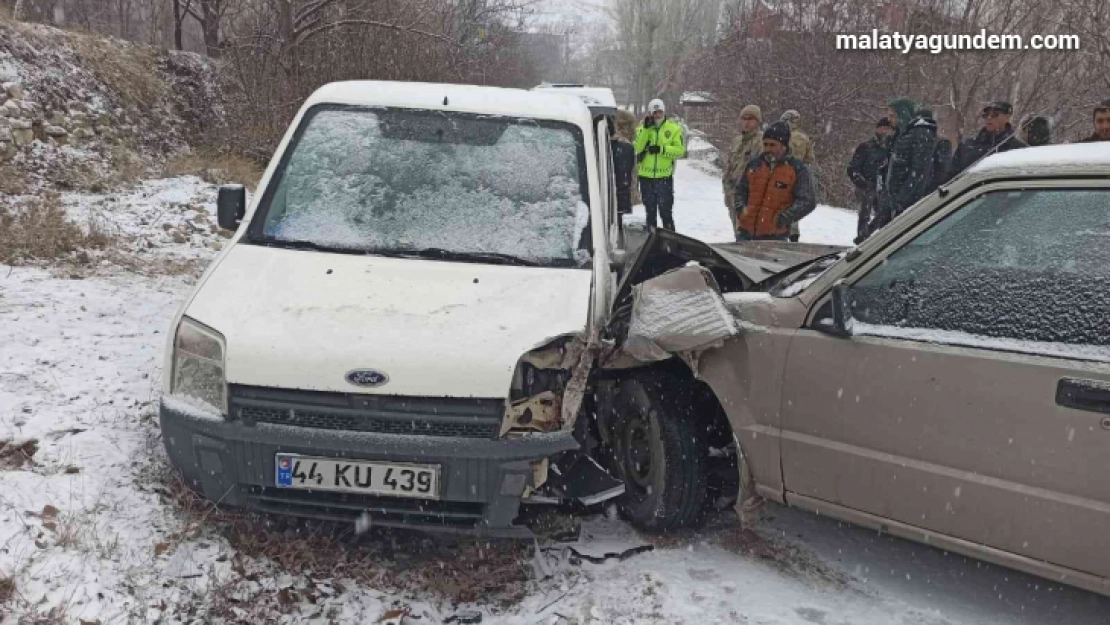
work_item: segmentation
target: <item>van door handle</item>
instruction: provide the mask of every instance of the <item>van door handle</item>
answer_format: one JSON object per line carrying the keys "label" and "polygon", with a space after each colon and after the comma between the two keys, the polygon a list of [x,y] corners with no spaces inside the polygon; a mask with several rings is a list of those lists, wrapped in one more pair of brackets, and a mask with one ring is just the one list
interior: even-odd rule
{"label": "van door handle", "polygon": [[1069,378],[1063,378],[1058,382],[1056,394],[1056,403],[1061,406],[1087,411],[1110,414],[1110,382],[1088,380]]}

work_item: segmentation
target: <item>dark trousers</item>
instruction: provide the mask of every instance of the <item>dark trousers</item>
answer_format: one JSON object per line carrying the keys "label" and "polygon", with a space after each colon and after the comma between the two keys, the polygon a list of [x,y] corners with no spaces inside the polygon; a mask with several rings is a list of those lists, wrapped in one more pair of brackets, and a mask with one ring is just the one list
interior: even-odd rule
{"label": "dark trousers", "polygon": [[875,191],[857,188],[855,190],[855,195],[859,205],[857,229],[857,235],[862,237],[868,234],[869,227],[877,198]]}
{"label": "dark trousers", "polygon": [[650,178],[640,177],[639,181],[642,200],[646,210],[647,226],[652,227],[657,227],[657,216],[661,217],[663,227],[674,232],[675,228],[672,211],[674,200],[674,186],[672,177],[654,179]]}

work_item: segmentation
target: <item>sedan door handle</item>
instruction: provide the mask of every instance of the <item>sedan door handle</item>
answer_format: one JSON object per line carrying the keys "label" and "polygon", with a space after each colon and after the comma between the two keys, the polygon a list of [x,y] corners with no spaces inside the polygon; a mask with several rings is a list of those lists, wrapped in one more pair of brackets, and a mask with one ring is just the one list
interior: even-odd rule
{"label": "sedan door handle", "polygon": [[1056,403],[1061,406],[1087,411],[1110,414],[1110,382],[1097,381],[1069,378],[1063,378],[1058,383],[1056,397]]}

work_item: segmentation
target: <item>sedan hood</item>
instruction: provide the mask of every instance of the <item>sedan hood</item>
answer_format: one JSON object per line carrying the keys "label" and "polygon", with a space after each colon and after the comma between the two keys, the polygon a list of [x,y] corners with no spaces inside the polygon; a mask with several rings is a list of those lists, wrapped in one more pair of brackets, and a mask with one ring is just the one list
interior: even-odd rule
{"label": "sedan hood", "polygon": [[[313,390],[432,397],[507,397],[516,362],[524,353],[556,336],[586,331],[592,275],[589,270],[541,268],[346,255],[239,244],[231,249],[189,304],[186,315],[220,332],[227,339],[227,377],[230,384]],[[345,379],[355,369],[369,369],[388,375],[388,383],[374,388],[356,387]]]}

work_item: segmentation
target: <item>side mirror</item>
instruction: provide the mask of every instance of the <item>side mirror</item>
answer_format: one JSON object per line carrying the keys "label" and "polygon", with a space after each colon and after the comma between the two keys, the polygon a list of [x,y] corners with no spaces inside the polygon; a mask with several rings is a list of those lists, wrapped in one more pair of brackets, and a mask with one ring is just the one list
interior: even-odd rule
{"label": "side mirror", "polygon": [[830,335],[849,338],[852,334],[850,327],[850,315],[847,302],[848,294],[848,287],[843,281],[839,281],[833,285],[831,293],[831,302],[832,314],[831,318],[823,317],[817,320],[814,329]]}
{"label": "side mirror", "polygon": [[848,307],[848,287],[843,281],[839,281],[833,285],[831,294],[833,331],[837,336],[851,336],[850,321],[850,313]]}
{"label": "side mirror", "polygon": [[237,230],[239,225],[245,214],[246,204],[246,197],[244,185],[223,185],[218,189],[217,208],[217,218],[219,226],[224,229],[233,231]]}

